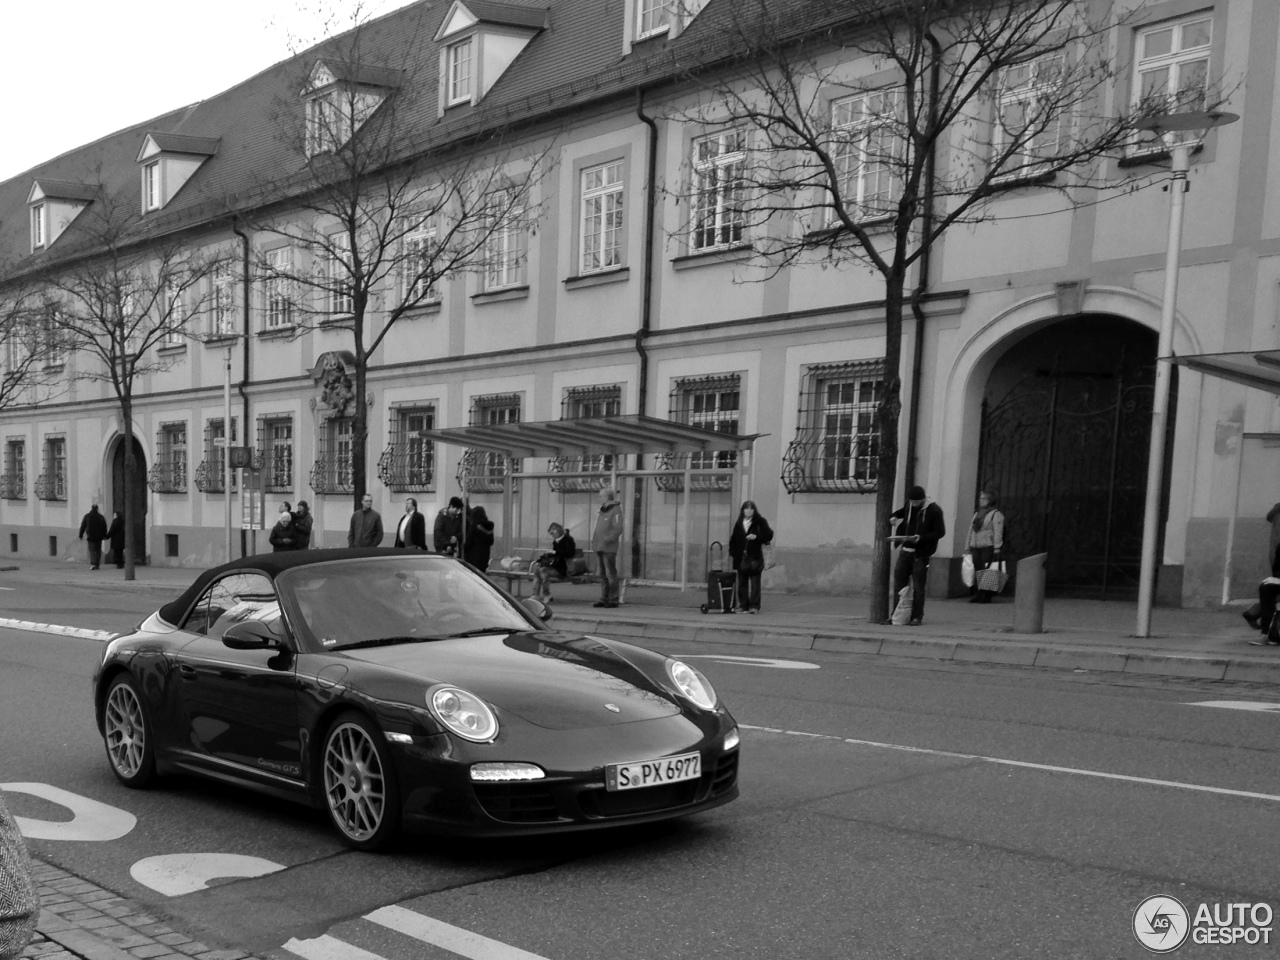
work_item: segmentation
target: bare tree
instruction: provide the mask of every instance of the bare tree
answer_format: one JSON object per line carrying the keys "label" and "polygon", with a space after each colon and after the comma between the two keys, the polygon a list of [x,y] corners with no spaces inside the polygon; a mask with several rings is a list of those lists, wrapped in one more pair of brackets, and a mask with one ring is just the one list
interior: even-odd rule
{"label": "bare tree", "polygon": [[134,492],[141,481],[134,456],[133,412],[135,393],[142,377],[168,368],[174,361],[156,348],[185,343],[191,319],[201,313],[208,286],[204,282],[218,260],[180,240],[167,238],[140,245],[130,232],[138,217],[100,189],[95,199],[76,221],[78,258],[50,268],[42,275],[44,321],[57,338],[52,348],[65,356],[70,379],[107,384],[118,402],[124,451],[125,580],[135,579],[135,527],[142,519],[133,515]]}
{"label": "bare tree", "polygon": [[[903,317],[909,307],[920,317],[927,276],[908,291],[911,274],[950,227],[992,217],[991,200],[1013,185],[1059,189],[1071,203],[1084,191],[1105,186],[1103,158],[1120,156],[1134,144],[1134,121],[1139,114],[1206,106],[1212,84],[1200,74],[1178,91],[1153,87],[1138,106],[1110,103],[1117,70],[1107,47],[1122,17],[1110,4],[1077,0],[748,0],[709,8],[722,18],[712,39],[691,58],[692,105],[673,109],[673,118],[724,132],[693,165],[684,185],[669,187],[690,212],[679,232],[711,247],[748,239],[765,277],[791,264],[861,263],[880,273],[884,289],[885,353],[872,436],[841,439],[846,462],[867,465],[858,480],[877,491],[869,620],[884,623],[889,612],[890,553],[888,537],[898,467]],[[914,451],[908,451],[908,477],[913,471]]]}
{"label": "bare tree", "polygon": [[44,321],[46,316],[41,307],[42,301],[35,286],[28,282],[19,281],[0,291],[0,410],[48,399],[49,391],[39,392],[40,388],[56,388],[60,386],[50,373],[49,350],[51,343],[50,331]]}
{"label": "bare tree", "polygon": [[312,55],[298,60],[306,74],[297,80],[304,99],[278,103],[276,125],[281,143],[304,164],[298,173],[258,186],[255,195],[285,198],[268,209],[234,203],[238,215],[275,249],[259,248],[254,269],[262,285],[266,327],[288,330],[295,336],[316,328],[345,331],[350,337],[354,381],[325,391],[335,414],[352,418],[351,460],[329,470],[348,474],[356,507],[367,489],[368,437],[367,375],[374,355],[400,320],[439,301],[442,280],[468,272],[481,272],[492,285],[510,286],[524,271],[525,237],[538,218],[534,189],[548,169],[551,144],[508,143],[503,124],[474,123],[468,136],[433,133],[444,128],[421,117],[422,84],[437,82],[436,64],[420,58],[425,36],[395,45],[405,53],[388,60],[386,39],[368,35],[375,25],[356,19],[349,30],[324,42]]}

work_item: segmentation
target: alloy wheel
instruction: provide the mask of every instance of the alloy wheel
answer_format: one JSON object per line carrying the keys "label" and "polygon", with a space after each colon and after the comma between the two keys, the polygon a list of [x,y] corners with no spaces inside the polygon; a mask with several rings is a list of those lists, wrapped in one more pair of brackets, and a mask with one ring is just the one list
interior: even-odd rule
{"label": "alloy wheel", "polygon": [[336,825],[351,841],[362,842],[370,840],[381,826],[387,811],[386,782],[381,758],[368,732],[361,726],[352,722],[342,722],[331,731],[325,748],[323,770],[325,795]]}
{"label": "alloy wheel", "polygon": [[120,776],[127,778],[135,778],[142,772],[146,754],[146,730],[142,706],[132,686],[126,682],[119,682],[112,687],[108,695],[104,712],[104,731],[107,751],[112,764]]}

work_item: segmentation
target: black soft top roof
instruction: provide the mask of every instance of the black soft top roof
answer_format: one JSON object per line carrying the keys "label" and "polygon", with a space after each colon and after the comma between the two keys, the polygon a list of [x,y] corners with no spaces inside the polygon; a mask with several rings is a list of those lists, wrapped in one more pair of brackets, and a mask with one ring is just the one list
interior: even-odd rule
{"label": "black soft top roof", "polygon": [[170,624],[179,625],[190,607],[209,584],[226,573],[241,570],[260,571],[272,579],[288,569],[322,562],[357,558],[408,555],[420,557],[433,555],[421,551],[399,548],[380,548],[365,548],[320,549],[276,552],[249,556],[206,570],[178,597],[160,608],[159,615]]}

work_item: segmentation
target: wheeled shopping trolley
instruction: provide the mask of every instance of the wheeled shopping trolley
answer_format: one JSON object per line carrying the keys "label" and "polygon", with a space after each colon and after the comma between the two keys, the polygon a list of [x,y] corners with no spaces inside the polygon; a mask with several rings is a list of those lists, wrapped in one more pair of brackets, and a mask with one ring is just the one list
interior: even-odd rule
{"label": "wheeled shopping trolley", "polygon": [[704,615],[710,612],[725,613],[732,613],[736,604],[736,595],[737,575],[735,570],[724,571],[724,548],[722,542],[714,541],[708,546],[707,557],[708,576],[707,587],[707,602],[701,605],[700,610]]}

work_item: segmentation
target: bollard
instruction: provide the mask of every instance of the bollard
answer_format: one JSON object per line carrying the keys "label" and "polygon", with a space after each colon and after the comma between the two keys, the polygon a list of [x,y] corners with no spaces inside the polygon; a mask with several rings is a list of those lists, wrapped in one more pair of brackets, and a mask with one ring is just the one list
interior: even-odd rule
{"label": "bollard", "polygon": [[1013,629],[1015,633],[1033,634],[1043,632],[1043,613],[1045,594],[1045,573],[1044,564],[1047,557],[1046,552],[1026,557],[1018,561]]}

